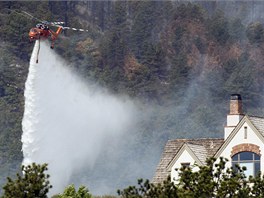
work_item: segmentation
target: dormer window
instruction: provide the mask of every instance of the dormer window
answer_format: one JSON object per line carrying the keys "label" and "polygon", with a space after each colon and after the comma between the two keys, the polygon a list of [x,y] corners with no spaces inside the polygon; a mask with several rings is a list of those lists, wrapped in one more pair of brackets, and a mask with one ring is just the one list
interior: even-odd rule
{"label": "dormer window", "polygon": [[183,162],[185,163],[181,163],[182,168],[185,168],[183,169],[190,167],[190,163],[188,162]]}

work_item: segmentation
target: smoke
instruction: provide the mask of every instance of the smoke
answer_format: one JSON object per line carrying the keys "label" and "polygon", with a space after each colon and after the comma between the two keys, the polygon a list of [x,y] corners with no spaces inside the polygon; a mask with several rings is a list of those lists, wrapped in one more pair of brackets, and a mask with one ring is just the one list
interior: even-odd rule
{"label": "smoke", "polygon": [[[121,144],[122,139],[135,123],[136,106],[127,98],[123,96],[118,97],[110,94],[104,89],[97,86],[93,83],[88,84],[84,82],[73,72],[69,68],[65,62],[57,56],[53,50],[51,50],[47,44],[42,42],[38,64],[36,64],[36,55],[39,42],[36,42],[30,62],[28,77],[26,82],[25,97],[25,109],[22,123],[23,129],[22,139],[23,147],[22,147],[24,158],[23,164],[29,164],[33,162],[42,163],[48,163],[51,184],[53,185],[52,194],[62,192],[65,187],[73,182],[73,174],[83,174],[82,168],[92,170],[97,169],[96,164],[99,156],[109,156],[101,152],[106,151],[113,157],[108,159],[108,164],[116,164],[114,160],[118,160],[118,156],[114,152],[119,150],[118,144]],[[79,182],[86,182],[91,179],[89,177]],[[83,178],[88,177],[83,175]]]}

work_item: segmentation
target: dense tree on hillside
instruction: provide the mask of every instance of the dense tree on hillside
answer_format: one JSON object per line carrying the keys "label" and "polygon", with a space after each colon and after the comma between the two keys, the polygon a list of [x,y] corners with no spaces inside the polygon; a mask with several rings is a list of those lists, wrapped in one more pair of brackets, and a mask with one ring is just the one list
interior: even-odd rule
{"label": "dense tree on hillside", "polygon": [[246,31],[247,37],[252,44],[259,44],[263,43],[264,39],[264,29],[263,25],[259,22],[254,22],[256,23],[252,23],[248,26]]}
{"label": "dense tree on hillside", "polygon": [[175,9],[174,18],[177,19],[181,20],[182,19],[186,19],[198,21],[204,21],[205,14],[205,10],[200,6],[196,4],[193,4],[189,2],[188,4],[181,4]]}
{"label": "dense tree on hillside", "polygon": [[128,54],[128,44],[127,46],[129,31],[126,16],[126,2],[117,2],[114,7],[113,13],[112,14],[110,23],[112,28],[106,32],[106,38],[102,39],[99,46],[99,50],[101,54],[101,57],[98,64],[99,68],[103,68],[103,74],[102,72],[99,74],[106,83],[116,91],[119,89],[115,85],[116,80],[120,81],[124,81],[124,68],[123,70],[125,56]]}
{"label": "dense tree on hillside", "polygon": [[47,164],[39,165],[38,165],[34,163],[32,165],[24,166],[22,166],[21,170],[23,174],[23,175],[17,173],[17,178],[18,179],[14,180],[8,177],[7,180],[8,180],[6,184],[5,184],[3,188],[4,192],[2,198],[13,198],[15,197],[20,198],[24,197],[29,198],[37,198],[35,197],[43,198],[47,198],[47,194],[52,187],[49,182],[49,175],[44,172],[47,171]]}
{"label": "dense tree on hillside", "polygon": [[228,40],[230,38],[229,29],[228,31],[229,23],[226,17],[225,17],[223,12],[219,11],[218,11],[209,19],[208,26],[209,26],[208,28],[211,34],[216,40],[218,42],[221,44],[225,44]]}
{"label": "dense tree on hillside", "polygon": [[142,1],[137,5],[137,9],[135,15],[134,13],[135,18],[133,19],[133,23],[131,29],[131,48],[137,59],[141,62],[145,57],[148,52],[149,45],[150,45],[155,42],[154,37],[154,29],[157,23],[157,3],[159,2]]}
{"label": "dense tree on hillside", "polygon": [[245,39],[245,27],[242,23],[241,19],[237,18],[236,18],[232,20],[230,20],[229,25],[229,32],[230,38],[229,40],[234,42],[236,41],[240,42]]}
{"label": "dense tree on hillside", "polygon": [[20,58],[13,58],[11,53],[6,49],[6,44],[2,43],[2,48],[0,49],[0,53],[2,57],[0,61],[0,164],[1,162],[0,171],[0,184],[4,183],[7,176],[13,174],[19,170],[20,164],[22,160],[21,146],[22,146],[20,139],[22,131],[21,121],[23,114],[23,96],[24,80],[26,75],[26,71],[23,67],[21,63],[17,62]]}

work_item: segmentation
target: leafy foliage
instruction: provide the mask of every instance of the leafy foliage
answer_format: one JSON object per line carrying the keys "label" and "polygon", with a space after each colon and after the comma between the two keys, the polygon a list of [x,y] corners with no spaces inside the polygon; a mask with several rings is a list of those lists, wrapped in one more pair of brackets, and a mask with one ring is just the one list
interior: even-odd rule
{"label": "leafy foliage", "polygon": [[217,164],[215,159],[212,158],[207,160],[206,166],[199,166],[199,171],[196,172],[192,171],[190,167],[182,168],[179,175],[180,179],[179,180],[180,196],[185,197],[230,197],[228,196],[235,197],[239,197],[249,195],[250,190],[244,174],[242,169],[239,167],[235,170],[232,168],[227,168],[226,165],[227,159],[220,158]]}
{"label": "leafy foliage", "polygon": [[76,192],[75,186],[73,185],[69,185],[71,186],[66,187],[63,193],[59,195],[56,195],[56,198],[92,198],[92,196],[89,192],[87,188],[84,186],[80,186],[78,190]]}
{"label": "leafy foliage", "polygon": [[176,198],[178,197],[177,192],[178,194],[178,190],[176,186],[170,180],[170,178],[169,178],[162,183],[164,184],[155,185],[149,182],[149,180],[143,181],[143,179],[139,179],[138,182],[138,186],[140,187],[131,186],[121,191],[122,190],[118,190],[118,195],[119,195],[125,198],[161,198],[159,197],[166,198]]}
{"label": "leafy foliage", "polygon": [[256,44],[262,43],[264,40],[264,29],[262,24],[258,22],[254,23],[251,23],[247,28],[246,33],[248,38],[251,43]]}
{"label": "leafy foliage", "polygon": [[215,158],[207,159],[206,166],[199,166],[199,171],[192,171],[192,167],[182,167],[179,171],[179,180],[176,184],[169,178],[161,184],[156,185],[152,184],[147,180],[144,182],[142,179],[138,180],[138,187],[134,186],[130,186],[123,190],[118,190],[119,195],[124,198],[141,198],[145,197],[156,198],[167,198],[171,197],[178,198],[189,198],[212,197],[220,198],[229,197],[259,197],[259,198],[263,196],[263,188],[260,186],[263,185],[263,178],[259,174],[256,178],[251,177],[247,179],[243,171],[246,169],[244,167],[240,168],[238,165],[235,169],[227,167],[226,166],[227,159],[220,158],[218,162]]}
{"label": "leafy foliage", "polygon": [[220,44],[224,44],[226,43],[230,36],[228,29],[228,22],[227,18],[225,18],[224,14],[221,12],[216,12],[212,18],[210,19],[209,24],[209,29],[211,34]]}
{"label": "leafy foliage", "polygon": [[48,180],[50,175],[43,173],[48,170],[47,169],[47,164],[39,165],[38,165],[34,163],[32,165],[24,166],[22,166],[21,170],[23,174],[24,175],[17,174],[17,178],[16,180],[12,180],[12,179],[8,177],[8,181],[4,187],[3,186],[4,192],[3,198],[25,197],[30,198],[37,198],[35,197],[43,198],[47,198],[47,194],[50,188],[52,188]]}

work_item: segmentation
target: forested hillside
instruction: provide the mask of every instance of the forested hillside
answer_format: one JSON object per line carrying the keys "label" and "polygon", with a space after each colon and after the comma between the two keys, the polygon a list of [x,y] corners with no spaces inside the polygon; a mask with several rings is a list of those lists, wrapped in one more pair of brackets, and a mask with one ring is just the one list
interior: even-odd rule
{"label": "forested hillside", "polygon": [[[148,1],[45,1],[38,2],[31,1],[9,1],[0,3],[0,41],[1,45],[0,54],[0,174],[0,185],[5,181],[5,177],[14,173],[18,170],[22,160],[21,145],[20,139],[22,132],[21,121],[23,116],[24,92],[24,84],[27,76],[28,66],[33,44],[28,42],[28,30],[39,22],[23,15],[21,11],[25,11],[40,19],[50,21],[65,21],[65,26],[88,29],[87,33],[65,30],[56,42],[54,51],[68,61],[73,68],[85,79],[90,79],[117,94],[127,95],[136,101],[140,102],[142,111],[140,121],[133,131],[134,142],[127,140],[121,144],[128,146],[127,158],[132,158],[143,168],[149,169],[145,171],[137,170],[135,174],[130,171],[132,167],[121,162],[126,167],[119,171],[120,178],[116,183],[125,183],[142,173],[142,177],[151,177],[158,161],[165,142],[172,138],[223,137],[223,128],[228,110],[229,94],[238,93],[242,95],[245,113],[264,116],[264,34],[263,15],[260,11],[264,6],[263,2],[230,2],[226,1],[222,3],[211,1],[194,2]],[[102,174],[99,169],[90,173],[95,179],[97,174]],[[112,172],[117,171],[116,167],[112,168]],[[98,162],[102,167],[103,162]]]}

